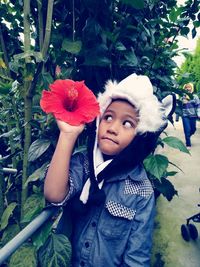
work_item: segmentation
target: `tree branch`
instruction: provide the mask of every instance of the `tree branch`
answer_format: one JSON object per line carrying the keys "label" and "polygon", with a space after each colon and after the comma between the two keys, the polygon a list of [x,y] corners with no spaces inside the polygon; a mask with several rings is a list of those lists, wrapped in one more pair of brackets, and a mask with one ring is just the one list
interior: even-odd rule
{"label": "tree branch", "polygon": [[46,21],[46,25],[44,41],[42,49],[42,54],[44,59],[45,58],[48,50],[50,40],[51,30],[52,20],[52,16],[53,10],[54,0],[48,0],[48,5]]}
{"label": "tree branch", "polygon": [[42,2],[39,0],[37,0],[38,8],[38,16],[39,30],[38,28],[39,34],[39,43],[40,51],[42,51],[42,47],[44,39],[44,26],[43,19],[42,6]]}
{"label": "tree branch", "polygon": [[[30,0],[26,0],[25,2],[24,0],[24,52],[29,51],[30,51],[31,40],[30,39]],[[29,61],[29,59],[27,58],[25,60],[27,64]]]}

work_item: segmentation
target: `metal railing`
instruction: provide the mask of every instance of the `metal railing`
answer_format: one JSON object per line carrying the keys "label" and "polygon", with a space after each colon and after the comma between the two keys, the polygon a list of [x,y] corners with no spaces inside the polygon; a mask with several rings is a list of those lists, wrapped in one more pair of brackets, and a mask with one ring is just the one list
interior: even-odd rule
{"label": "metal railing", "polygon": [[3,167],[2,169],[3,173],[16,174],[17,173],[17,169],[11,168],[7,168]]}
{"label": "metal railing", "polygon": [[[58,211],[59,207],[54,206],[50,206],[46,208],[34,219],[22,230],[11,240],[3,247],[0,250],[0,265],[7,259],[11,256],[11,254],[15,252],[26,240],[30,238],[32,234],[36,231],[52,216]],[[17,173],[17,169],[11,168],[4,168],[4,167],[0,169],[2,173],[16,174]],[[0,154],[0,158],[1,160],[1,156]]]}
{"label": "metal railing", "polygon": [[0,250],[0,265],[13,253],[37,230],[53,215],[58,211],[58,207],[50,207],[46,208],[21,231],[11,240],[2,248]]}

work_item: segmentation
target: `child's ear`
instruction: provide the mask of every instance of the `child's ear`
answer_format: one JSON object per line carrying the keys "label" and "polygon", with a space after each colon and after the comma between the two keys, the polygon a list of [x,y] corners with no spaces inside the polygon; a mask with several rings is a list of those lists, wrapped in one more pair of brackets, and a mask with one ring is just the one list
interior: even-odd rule
{"label": "child's ear", "polygon": [[176,95],[173,93],[169,95],[162,99],[162,104],[165,111],[166,118],[167,117],[170,121],[170,119],[172,116],[176,108]]}

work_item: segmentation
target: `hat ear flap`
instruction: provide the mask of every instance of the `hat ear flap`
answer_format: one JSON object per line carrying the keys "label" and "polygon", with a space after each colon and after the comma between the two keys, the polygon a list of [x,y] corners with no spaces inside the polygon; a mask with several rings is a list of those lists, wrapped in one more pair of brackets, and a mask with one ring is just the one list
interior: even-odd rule
{"label": "hat ear flap", "polygon": [[170,120],[170,119],[172,116],[176,108],[176,95],[173,93],[169,95],[162,99],[162,105],[164,109],[165,116]]}

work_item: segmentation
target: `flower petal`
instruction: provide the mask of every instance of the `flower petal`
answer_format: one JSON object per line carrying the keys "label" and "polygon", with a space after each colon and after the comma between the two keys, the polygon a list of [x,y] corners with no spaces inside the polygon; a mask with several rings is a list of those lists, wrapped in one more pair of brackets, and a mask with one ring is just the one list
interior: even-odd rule
{"label": "flower petal", "polygon": [[59,79],[53,82],[53,83],[49,85],[49,87],[52,93],[54,93],[61,96],[61,97],[65,97],[65,93],[67,90],[69,88],[73,86],[74,86],[74,81],[72,80],[63,80]]}
{"label": "flower petal", "polygon": [[62,112],[63,108],[63,106],[62,99],[48,91],[43,90],[42,93],[42,97],[40,101],[40,105],[43,111],[47,113],[57,113]]}
{"label": "flower petal", "polygon": [[70,124],[70,125],[77,126],[81,124],[84,124],[85,122],[85,120],[84,120],[82,115],[80,113],[74,112],[70,112],[66,111],[62,113],[55,113],[54,115],[56,119],[64,121]]}

